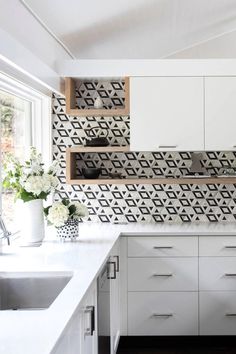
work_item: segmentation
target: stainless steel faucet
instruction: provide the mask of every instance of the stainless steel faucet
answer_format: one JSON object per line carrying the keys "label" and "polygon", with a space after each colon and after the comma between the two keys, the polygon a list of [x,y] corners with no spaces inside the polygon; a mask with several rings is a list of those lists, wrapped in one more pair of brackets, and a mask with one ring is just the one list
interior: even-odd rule
{"label": "stainless steel faucet", "polygon": [[12,233],[9,231],[7,229],[3,220],[2,216],[0,214],[0,239],[2,239],[6,238],[7,240],[7,244],[10,245],[10,237]]}

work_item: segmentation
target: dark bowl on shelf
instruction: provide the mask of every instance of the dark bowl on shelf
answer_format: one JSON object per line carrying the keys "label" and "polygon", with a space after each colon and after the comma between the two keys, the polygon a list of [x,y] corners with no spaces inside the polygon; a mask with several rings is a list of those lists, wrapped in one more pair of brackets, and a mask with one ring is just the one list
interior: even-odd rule
{"label": "dark bowl on shelf", "polygon": [[101,168],[82,168],[82,172],[85,178],[90,179],[97,179],[99,176],[101,172]]}

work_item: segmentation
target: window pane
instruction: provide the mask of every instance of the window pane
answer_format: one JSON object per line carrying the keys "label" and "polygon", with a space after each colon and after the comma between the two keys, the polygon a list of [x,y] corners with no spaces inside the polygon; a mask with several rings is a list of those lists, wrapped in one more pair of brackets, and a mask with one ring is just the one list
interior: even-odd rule
{"label": "window pane", "polygon": [[[31,102],[28,101],[6,92],[0,90],[0,109],[1,131],[1,156],[3,159],[6,152],[11,152],[16,156],[22,158],[24,157],[26,149],[32,144],[31,129]],[[11,191],[4,190],[2,193],[2,214],[7,226],[9,229],[13,227],[14,209],[14,197]]]}

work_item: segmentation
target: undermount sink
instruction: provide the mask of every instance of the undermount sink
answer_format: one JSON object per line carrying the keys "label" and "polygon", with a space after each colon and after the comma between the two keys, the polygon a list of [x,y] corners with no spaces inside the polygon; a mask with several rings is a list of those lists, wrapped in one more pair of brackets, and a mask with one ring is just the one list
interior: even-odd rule
{"label": "undermount sink", "polygon": [[73,274],[70,272],[59,272],[51,271],[49,272],[14,272],[0,273],[0,311],[7,310],[41,310],[49,308],[50,306],[65,287],[71,279]]}

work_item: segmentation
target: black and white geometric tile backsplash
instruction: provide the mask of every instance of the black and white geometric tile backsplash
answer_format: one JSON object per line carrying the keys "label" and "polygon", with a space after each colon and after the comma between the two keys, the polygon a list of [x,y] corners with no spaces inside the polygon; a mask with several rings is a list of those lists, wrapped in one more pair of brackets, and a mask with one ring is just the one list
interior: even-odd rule
{"label": "black and white geometric tile backsplash", "polygon": [[97,97],[101,97],[103,105],[103,109],[120,108],[124,108],[125,104],[125,97],[124,90],[125,84],[124,80],[117,81],[98,80],[93,80],[85,81],[81,81],[79,87],[77,85],[76,92],[76,106],[80,109],[94,109],[94,104]]}
{"label": "black and white geometric tile backsplash", "polygon": [[[187,185],[147,185],[143,184],[135,185],[67,185],[65,181],[65,157],[66,147],[76,145],[82,145],[88,136],[88,132],[91,127],[98,126],[109,131],[108,138],[111,145],[120,145],[125,146],[129,144],[129,117],[73,117],[65,115],[65,98],[54,94],[52,107],[53,113],[53,152],[54,158],[59,159],[61,168],[58,176],[61,183],[56,199],[63,197],[68,197],[73,200],[79,200],[88,206],[90,212],[89,221],[114,222],[214,222],[222,221],[231,222],[236,220],[236,184]],[[117,154],[90,154],[78,155],[78,160],[82,160],[87,165],[95,164],[102,167],[104,176],[109,172],[121,172],[126,177],[155,177],[159,176],[176,177],[188,174],[191,162],[190,153],[186,152],[132,152]],[[236,152],[203,152],[202,164],[210,174],[221,174],[226,167],[236,167]],[[83,89],[83,96],[86,97],[86,90]]]}

